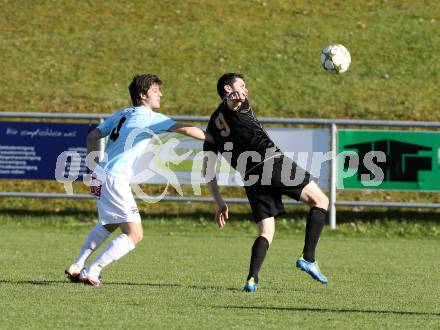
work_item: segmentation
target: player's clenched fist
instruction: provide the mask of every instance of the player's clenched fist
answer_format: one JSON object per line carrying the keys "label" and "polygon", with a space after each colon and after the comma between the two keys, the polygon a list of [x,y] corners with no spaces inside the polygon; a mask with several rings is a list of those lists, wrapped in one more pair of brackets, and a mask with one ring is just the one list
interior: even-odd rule
{"label": "player's clenched fist", "polygon": [[238,91],[235,91],[228,94],[227,94],[226,98],[232,101],[239,102],[244,102],[246,98],[246,96],[242,93]]}

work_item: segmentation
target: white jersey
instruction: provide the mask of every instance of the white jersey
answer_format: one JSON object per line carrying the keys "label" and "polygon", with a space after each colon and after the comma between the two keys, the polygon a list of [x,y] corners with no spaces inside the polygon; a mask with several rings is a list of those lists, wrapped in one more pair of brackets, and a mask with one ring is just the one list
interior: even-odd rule
{"label": "white jersey", "polygon": [[149,108],[141,106],[139,107],[131,107],[123,109],[117,112],[111,117],[106,120],[97,127],[104,136],[109,136],[105,149],[106,158],[98,165],[108,174],[118,177],[125,177],[128,181],[133,175],[137,161],[146,147],[153,135],[168,131],[176,122],[163,114],[155,112]]}

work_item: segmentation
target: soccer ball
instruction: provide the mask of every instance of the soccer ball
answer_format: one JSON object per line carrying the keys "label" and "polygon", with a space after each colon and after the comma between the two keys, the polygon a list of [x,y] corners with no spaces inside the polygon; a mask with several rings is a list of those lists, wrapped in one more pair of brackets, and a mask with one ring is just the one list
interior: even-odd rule
{"label": "soccer ball", "polygon": [[347,71],[350,65],[351,61],[351,56],[347,48],[342,45],[338,44],[334,44],[326,47],[322,50],[321,55],[321,63],[323,67],[326,71],[337,73],[342,73]]}

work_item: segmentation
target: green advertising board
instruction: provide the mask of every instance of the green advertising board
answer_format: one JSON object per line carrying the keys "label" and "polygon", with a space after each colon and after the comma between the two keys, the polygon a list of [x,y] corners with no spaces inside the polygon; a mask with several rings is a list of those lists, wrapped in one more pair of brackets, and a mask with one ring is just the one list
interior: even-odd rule
{"label": "green advertising board", "polygon": [[440,133],[421,131],[395,131],[373,130],[338,130],[338,189],[374,189],[440,191],[440,165],[439,161],[440,145]]}

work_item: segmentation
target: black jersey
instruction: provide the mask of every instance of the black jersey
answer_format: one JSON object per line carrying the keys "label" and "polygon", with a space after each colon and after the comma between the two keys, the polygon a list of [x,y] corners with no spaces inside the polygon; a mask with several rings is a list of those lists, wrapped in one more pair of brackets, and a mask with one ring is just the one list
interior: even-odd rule
{"label": "black jersey", "polygon": [[[204,151],[212,151],[216,153],[220,152],[233,168],[243,174],[257,168],[267,160],[282,154],[280,150],[270,138],[267,133],[257,119],[247,99],[246,99],[237,111],[230,110],[225,100],[219,105],[217,109],[211,116],[206,130],[211,134],[216,144],[205,141],[204,146]],[[236,168],[238,163],[240,163],[240,168]]]}

